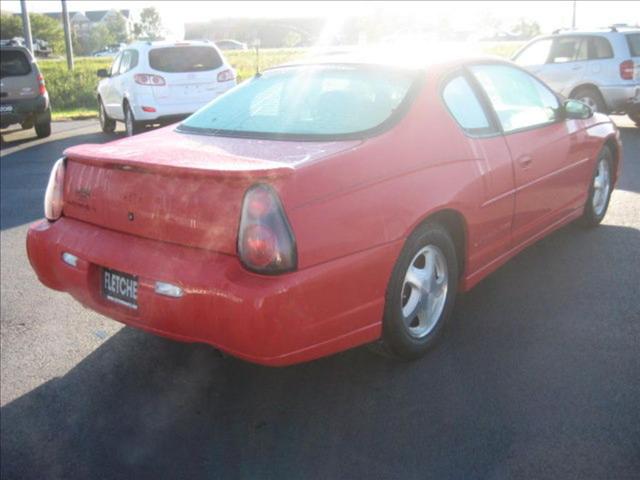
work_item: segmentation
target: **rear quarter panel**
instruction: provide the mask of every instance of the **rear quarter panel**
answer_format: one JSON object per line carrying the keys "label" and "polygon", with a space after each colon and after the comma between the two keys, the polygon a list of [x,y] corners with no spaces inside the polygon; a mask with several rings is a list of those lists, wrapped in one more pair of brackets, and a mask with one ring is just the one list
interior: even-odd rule
{"label": "rear quarter panel", "polygon": [[305,166],[297,172],[292,181],[282,185],[282,195],[298,244],[299,265],[301,269],[386,244],[397,242],[396,257],[404,240],[421,221],[437,211],[448,209],[456,210],[467,220],[467,242],[473,242],[474,236],[492,219],[483,217],[478,211],[486,190],[481,177],[483,166],[479,158],[483,155],[474,148],[473,140],[465,137],[441,103],[435,78],[429,76],[413,107],[398,125],[384,134],[367,140],[361,145],[335,156]]}

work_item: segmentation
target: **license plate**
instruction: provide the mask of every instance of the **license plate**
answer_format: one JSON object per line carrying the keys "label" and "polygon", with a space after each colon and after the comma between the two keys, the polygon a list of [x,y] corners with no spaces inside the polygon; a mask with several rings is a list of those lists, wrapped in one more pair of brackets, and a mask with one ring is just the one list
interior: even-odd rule
{"label": "license plate", "polygon": [[3,104],[5,105],[0,105],[0,113],[8,113],[13,112],[13,105]]}
{"label": "license plate", "polygon": [[105,268],[102,268],[102,293],[105,298],[111,301],[134,309],[138,308],[137,300],[138,280],[137,276]]}

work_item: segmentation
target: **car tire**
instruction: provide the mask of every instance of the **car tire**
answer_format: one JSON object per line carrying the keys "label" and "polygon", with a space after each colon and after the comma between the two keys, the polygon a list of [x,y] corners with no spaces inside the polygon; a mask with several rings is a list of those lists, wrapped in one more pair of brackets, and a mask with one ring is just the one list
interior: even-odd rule
{"label": "car tire", "polygon": [[36,118],[34,124],[36,134],[38,138],[45,138],[51,135],[51,111],[47,111],[43,114],[39,114]]}
{"label": "car tire", "polygon": [[136,121],[132,110],[128,102],[124,102],[124,106],[125,128],[127,136],[132,136],[140,133],[142,125]]}
{"label": "car tire", "polygon": [[593,87],[581,87],[572,92],[571,98],[576,99],[582,102],[591,107],[594,112],[606,113],[606,105],[602,96],[600,92],[597,88]]}
{"label": "car tire", "polygon": [[613,179],[614,171],[613,154],[611,150],[608,146],[604,146],[597,158],[595,169],[590,183],[588,196],[581,219],[581,223],[585,226],[590,227],[595,227],[601,223],[607,211],[613,187]]}
{"label": "car tire", "polygon": [[417,229],[407,240],[393,270],[387,289],[383,322],[382,340],[373,346],[374,351],[402,360],[411,360],[419,358],[429,351],[440,336],[451,314],[457,293],[459,264],[454,243],[450,233],[438,223],[426,223]]}
{"label": "car tire", "polygon": [[107,114],[101,99],[98,99],[99,107],[99,118],[101,130],[105,133],[113,133],[115,130],[116,124],[115,120],[111,119]]}

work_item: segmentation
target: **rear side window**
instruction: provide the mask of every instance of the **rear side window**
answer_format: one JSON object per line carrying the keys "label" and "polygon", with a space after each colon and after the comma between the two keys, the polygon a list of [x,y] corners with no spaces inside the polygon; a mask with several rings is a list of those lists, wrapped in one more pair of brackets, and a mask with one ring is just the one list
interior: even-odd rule
{"label": "rear side window", "polygon": [[492,132],[492,128],[482,107],[473,90],[463,75],[458,75],[449,81],[444,88],[442,94],[444,102],[452,115],[462,128],[469,133],[474,134],[484,134]]}
{"label": "rear side window", "polygon": [[122,56],[120,52],[114,60],[111,66],[109,71],[110,75],[117,75],[119,72],[119,67],[121,62]]}
{"label": "rear side window", "polygon": [[136,67],[138,62],[138,52],[135,50],[125,50],[122,55],[121,63],[119,69],[120,74],[124,73]]}
{"label": "rear side window", "polygon": [[602,59],[613,58],[613,51],[611,46],[609,42],[606,38],[602,37],[590,37],[589,41],[590,43],[589,55],[589,59]]}
{"label": "rear side window", "polygon": [[630,52],[631,56],[635,57],[640,56],[640,33],[635,33],[631,34],[627,34],[626,37]]}
{"label": "rear side window", "polygon": [[552,123],[558,119],[560,105],[558,100],[552,92],[533,76],[519,69],[506,65],[482,65],[470,67],[473,73],[485,91],[499,119],[505,133],[526,128],[530,128]]}
{"label": "rear side window", "polygon": [[172,47],[158,48],[154,49],[149,52],[149,63],[151,68],[159,71],[173,73],[207,71],[217,69],[222,65],[222,61],[216,49],[211,47],[199,46],[190,46],[186,47]]}
{"label": "rear side window", "polygon": [[16,50],[2,50],[0,57],[0,71],[1,77],[18,76],[23,76],[29,74],[31,71],[30,61],[23,52]]}

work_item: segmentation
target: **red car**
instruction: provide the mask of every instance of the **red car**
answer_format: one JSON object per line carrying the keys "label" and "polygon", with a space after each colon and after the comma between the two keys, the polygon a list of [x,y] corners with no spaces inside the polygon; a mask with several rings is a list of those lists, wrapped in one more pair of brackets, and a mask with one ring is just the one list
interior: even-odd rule
{"label": "red car", "polygon": [[27,239],[28,258],[42,283],[53,289],[67,292],[87,307],[124,323],[176,340],[206,343],[241,359],[268,365],[285,365],[310,360],[374,341],[386,352],[403,359],[417,358],[430,348],[450,316],[457,293],[471,288],[527,246],[576,218],[592,226],[602,221],[621,166],[619,133],[609,118],[574,100],[562,100],[538,79],[509,62],[492,59],[457,60],[412,68],[334,57],[325,61],[285,66],[265,71],[219,98],[178,125],[101,145],[81,145],[68,149],[52,170],[45,200],[45,218],[31,226]]}

